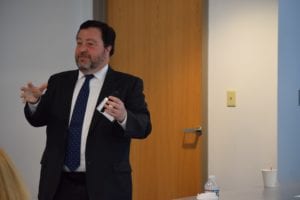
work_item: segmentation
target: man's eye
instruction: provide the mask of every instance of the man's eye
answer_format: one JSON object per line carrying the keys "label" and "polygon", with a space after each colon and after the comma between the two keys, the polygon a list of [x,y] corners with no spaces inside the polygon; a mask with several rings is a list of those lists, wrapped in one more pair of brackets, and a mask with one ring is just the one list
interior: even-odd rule
{"label": "man's eye", "polygon": [[95,45],[95,43],[87,43],[87,46],[92,47],[96,46]]}

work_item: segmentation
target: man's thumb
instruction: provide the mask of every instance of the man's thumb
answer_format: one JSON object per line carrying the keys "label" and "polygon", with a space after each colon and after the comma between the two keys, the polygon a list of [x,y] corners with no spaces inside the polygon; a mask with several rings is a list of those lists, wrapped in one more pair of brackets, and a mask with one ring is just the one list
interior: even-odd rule
{"label": "man's thumb", "polygon": [[43,83],[39,88],[40,91],[42,92],[47,88],[48,84],[47,83]]}

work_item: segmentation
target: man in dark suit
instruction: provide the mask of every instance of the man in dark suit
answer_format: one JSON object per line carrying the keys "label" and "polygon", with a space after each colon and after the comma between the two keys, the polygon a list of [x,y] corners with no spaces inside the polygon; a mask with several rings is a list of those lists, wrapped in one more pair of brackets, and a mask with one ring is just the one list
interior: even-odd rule
{"label": "man in dark suit", "polygon": [[[35,87],[31,82],[21,88],[21,97],[25,103],[25,116],[29,123],[34,127],[46,126],[46,132],[47,136],[46,145],[41,161],[41,169],[38,200],[41,200],[128,200],[132,200],[132,191],[131,168],[129,161],[130,146],[131,138],[146,138],[151,132],[150,116],[143,92],[143,82],[140,78],[127,74],[115,71],[109,65],[109,60],[114,52],[115,31],[108,25],[98,21],[90,20],[83,23],[80,27],[76,37],[77,44],[75,52],[75,59],[79,70],[68,71],[56,74],[50,77],[47,84]],[[74,117],[75,113],[83,115],[81,123],[74,123],[80,131],[80,145],[75,145],[72,126],[73,117],[77,119],[81,117]],[[82,111],[75,111],[77,102],[86,82],[87,82],[88,91],[84,106],[78,106]],[[74,146],[80,146],[78,151],[79,159],[75,163],[74,153],[68,154]]]}

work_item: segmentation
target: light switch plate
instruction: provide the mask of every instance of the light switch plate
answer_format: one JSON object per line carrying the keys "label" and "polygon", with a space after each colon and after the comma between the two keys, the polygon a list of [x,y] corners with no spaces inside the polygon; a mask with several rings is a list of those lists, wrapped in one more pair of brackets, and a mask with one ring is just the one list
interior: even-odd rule
{"label": "light switch plate", "polygon": [[234,91],[227,91],[227,107],[236,107],[236,92]]}

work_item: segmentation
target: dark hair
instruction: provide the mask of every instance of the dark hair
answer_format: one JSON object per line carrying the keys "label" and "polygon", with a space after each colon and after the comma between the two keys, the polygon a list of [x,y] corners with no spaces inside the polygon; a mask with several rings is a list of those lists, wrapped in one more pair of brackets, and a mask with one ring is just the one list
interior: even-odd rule
{"label": "dark hair", "polygon": [[93,28],[98,28],[99,30],[102,34],[102,39],[104,43],[104,47],[112,46],[110,53],[110,55],[111,57],[114,53],[114,46],[116,35],[114,29],[107,24],[103,22],[94,20],[88,20],[81,24],[77,34],[78,34],[80,30],[84,29]]}

